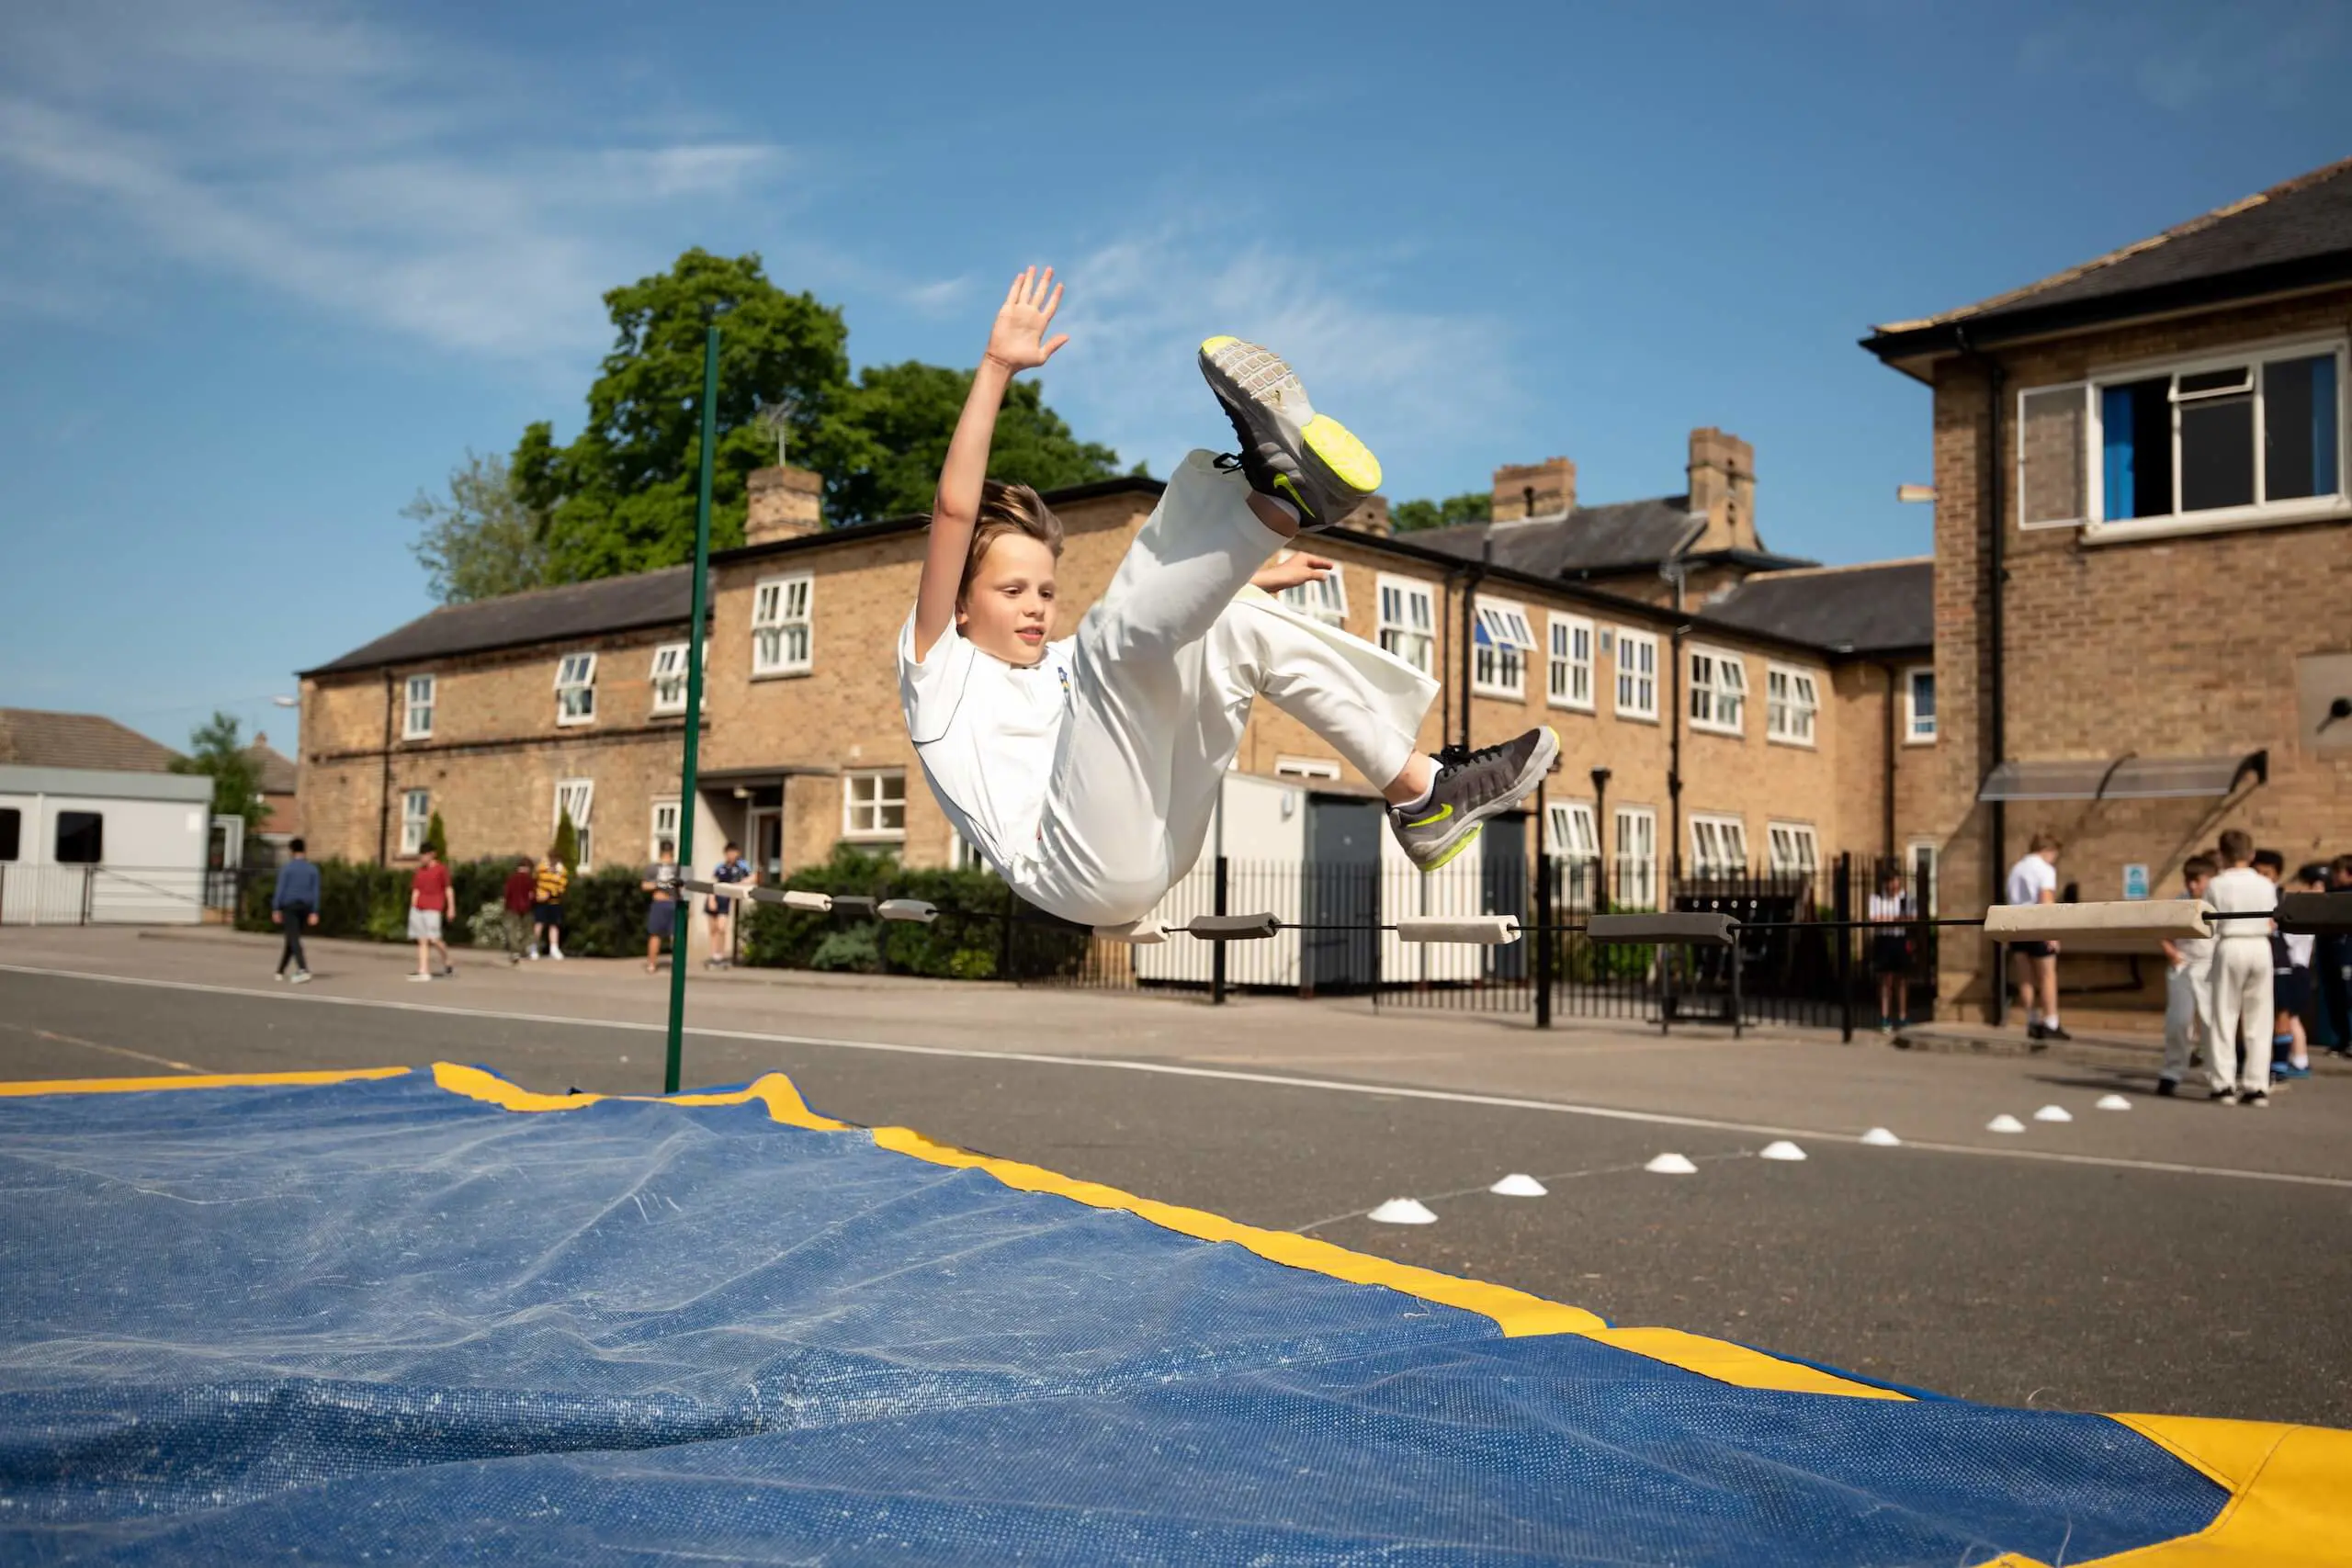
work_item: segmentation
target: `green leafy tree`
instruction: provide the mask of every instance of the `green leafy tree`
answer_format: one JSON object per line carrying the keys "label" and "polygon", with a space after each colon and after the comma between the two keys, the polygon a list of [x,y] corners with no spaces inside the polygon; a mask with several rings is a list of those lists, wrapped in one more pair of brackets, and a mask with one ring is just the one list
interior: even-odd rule
{"label": "green leafy tree", "polygon": [[[910,360],[897,365],[867,367],[842,402],[843,417],[870,448],[865,466],[839,484],[835,506],[844,519],[865,520],[929,511],[949,442],[974,373]],[[1115,477],[1120,473],[1116,452],[1104,445],[1078,441],[1067,423],[1044,403],[1035,381],[1015,381],[999,415],[988,468],[989,478],[1050,490]]]}
{"label": "green leafy tree", "polygon": [[[825,476],[827,515],[836,525],[927,510],[971,373],[914,362],[869,368],[854,383],[848,375],[847,330],[839,310],[775,285],[756,254],[724,259],[695,248],[671,268],[605,295],[616,338],[588,393],[585,427],[569,445],[558,446],[548,421],[528,425],[512,456],[509,492],[516,515],[537,525],[539,581],[576,581],[679,564],[692,556],[705,332],[713,320],[722,327],[711,526],[716,548],[741,543],[750,472],[777,461],[776,435],[760,411],[785,406],[788,460]],[[990,475],[1049,489],[1111,477],[1121,471],[1111,448],[1080,441],[1029,382],[1014,385],[1000,422]],[[430,572],[452,558],[433,527],[460,502],[454,481],[449,502],[417,516],[428,530],[418,549]],[[510,537],[481,526],[450,536],[451,544]],[[443,567],[435,585],[459,579]]]}
{"label": "green leafy tree", "polygon": [[554,839],[552,850],[553,856],[571,873],[577,873],[579,859],[579,835],[575,825],[566,807],[561,810]]}
{"label": "green leafy tree", "polygon": [[446,495],[435,496],[421,491],[401,513],[420,525],[411,549],[427,571],[432,594],[443,604],[465,603],[542,586],[557,580],[551,573],[545,517],[525,505],[514,483],[507,458],[499,455],[478,455],[470,450],[448,476]]}
{"label": "green leafy tree", "polygon": [[190,755],[175,758],[167,766],[174,773],[209,776],[213,784],[211,815],[242,817],[249,833],[261,828],[272,812],[260,797],[260,770],[258,761],[247,751],[241,737],[239,720],[225,712],[216,711],[209,719],[195,727],[190,733]]}
{"label": "green leafy tree", "polygon": [[787,427],[797,459],[827,474],[852,471],[869,456],[865,444],[839,420],[837,406],[847,383],[846,329],[840,312],[805,293],[788,293],[768,279],[757,254],[724,259],[696,248],[684,253],[672,269],[613,290],[604,296],[616,337],[588,395],[586,426],[569,446],[558,447],[545,421],[528,426],[512,458],[516,491],[526,507],[548,514],[549,558],[560,581],[577,581],[653,569],[688,560],[692,555],[706,327],[716,321],[722,332],[714,468],[713,542],[718,547],[741,543],[749,472],[775,461],[775,438],[757,419],[761,406],[788,400],[794,410]]}
{"label": "green leafy tree", "polygon": [[1460,494],[1439,501],[1423,499],[1405,502],[1394,507],[1391,515],[1396,532],[1407,532],[1486,522],[1491,518],[1491,493],[1479,491]]}
{"label": "green leafy tree", "polygon": [[446,862],[449,856],[446,830],[439,812],[435,810],[430,816],[424,840],[424,846],[432,849],[437,857]]}

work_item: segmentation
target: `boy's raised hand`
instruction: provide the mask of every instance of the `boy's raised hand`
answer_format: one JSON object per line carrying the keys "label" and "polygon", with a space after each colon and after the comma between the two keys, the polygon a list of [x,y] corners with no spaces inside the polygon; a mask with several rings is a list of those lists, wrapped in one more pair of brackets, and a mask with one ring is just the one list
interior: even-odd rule
{"label": "boy's raised hand", "polygon": [[994,321],[984,356],[1010,374],[1043,366],[1068,340],[1067,334],[1044,336],[1060,303],[1062,288],[1055,280],[1051,266],[1040,271],[1033,266],[1015,277]]}
{"label": "boy's raised hand", "polygon": [[1277,593],[1289,588],[1324,580],[1337,568],[1337,561],[1299,551],[1286,551],[1252,576],[1252,585],[1269,593]]}

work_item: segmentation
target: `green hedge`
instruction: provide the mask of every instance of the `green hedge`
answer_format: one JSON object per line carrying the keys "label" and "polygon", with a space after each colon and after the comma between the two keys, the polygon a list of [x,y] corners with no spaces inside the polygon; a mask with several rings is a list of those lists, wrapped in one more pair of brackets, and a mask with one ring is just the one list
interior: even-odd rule
{"label": "green hedge", "polygon": [[[1001,916],[1009,897],[1003,883],[990,872],[903,867],[892,857],[839,845],[831,860],[787,875],[786,888],[842,896],[924,900],[944,911],[933,923],[858,921],[753,903],[739,939],[744,963],[763,966],[974,979],[998,978],[1006,938]],[[1029,978],[1070,972],[1082,961],[1088,942],[1084,934],[1023,920],[1012,927],[1014,973]]]}
{"label": "green hedge", "polygon": [[[568,956],[618,956],[643,953],[646,909],[651,897],[641,889],[641,871],[627,867],[609,867],[574,877],[565,896],[561,942]],[[404,941],[413,869],[330,860],[318,863],[322,885],[318,935],[397,942]],[[486,906],[502,908],[504,879],[523,857],[519,855],[451,863],[453,894],[458,918],[445,933],[453,946],[475,945],[474,916]],[[238,925],[246,931],[269,931],[275,874],[265,873],[249,879],[241,900]]]}

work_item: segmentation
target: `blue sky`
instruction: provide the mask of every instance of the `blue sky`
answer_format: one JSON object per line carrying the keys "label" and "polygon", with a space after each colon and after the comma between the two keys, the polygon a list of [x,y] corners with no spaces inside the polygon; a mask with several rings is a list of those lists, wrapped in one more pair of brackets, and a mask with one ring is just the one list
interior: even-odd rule
{"label": "blue sky", "polygon": [[430,607],[399,508],[471,448],[503,451],[534,417],[569,433],[609,333],[598,296],[694,246],[764,254],[772,276],[846,308],[854,361],[971,361],[1003,278],[1033,258],[1065,269],[1072,343],[1046,376],[1046,395],[1080,431],[1160,471],[1221,431],[1188,363],[1199,337],[1227,330],[1276,344],[1384,457],[1396,499],[1484,488],[1496,464],[1569,455],[1591,502],[1678,491],[1689,428],[1715,423],[1757,444],[1759,528],[1770,547],[1838,562],[1927,550],[1929,516],[1893,502],[1896,483],[1928,479],[1927,395],[1853,346],[1866,328],[1998,292],[2352,152],[2352,116],[2336,87],[2352,55],[2352,8],[2329,3],[2075,5],[1882,0],[1702,5],[1167,6],[345,5],[330,0],[81,1],[0,14],[0,704],[105,712],[173,743],[216,705],[291,743],[293,676]]}

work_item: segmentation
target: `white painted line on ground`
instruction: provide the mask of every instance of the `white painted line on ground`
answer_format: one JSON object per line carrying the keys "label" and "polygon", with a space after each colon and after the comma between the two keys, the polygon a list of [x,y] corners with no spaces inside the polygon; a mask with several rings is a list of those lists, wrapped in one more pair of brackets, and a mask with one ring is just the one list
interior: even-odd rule
{"label": "white painted line on ground", "polygon": [[[1071,1067],[1096,1068],[1475,1106],[1538,1111],[1644,1123],[1846,1143],[1877,1143],[1871,1135],[1816,1128],[1789,1127],[1561,1101],[1114,1058],[1007,1052],[690,1026],[685,1032],[706,1038]],[[0,972],[254,998],[277,1002],[369,1008],[484,1020],[666,1033],[666,1024],[437,1006],[433,1004],[293,993],[0,963]],[[1897,1140],[1901,1146],[1938,1153],[2352,1190],[2352,1179],[2041,1150]]]}
{"label": "white painted line on ground", "polygon": [[0,1028],[9,1029],[45,1040],[123,1056],[193,1075],[206,1076],[208,1069],[190,1064],[117,1045],[28,1026],[0,1022]]}

